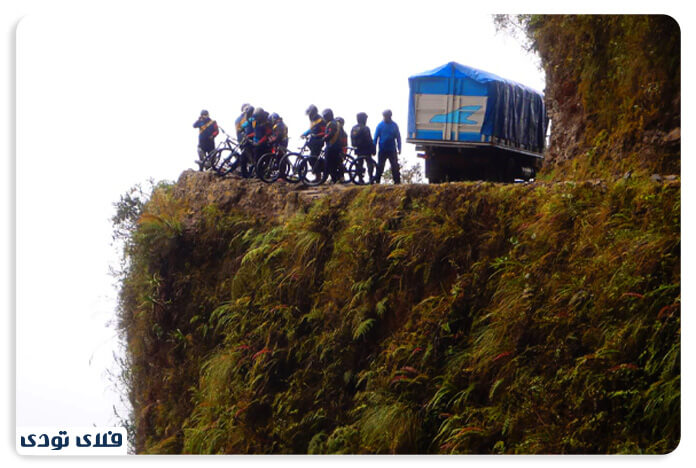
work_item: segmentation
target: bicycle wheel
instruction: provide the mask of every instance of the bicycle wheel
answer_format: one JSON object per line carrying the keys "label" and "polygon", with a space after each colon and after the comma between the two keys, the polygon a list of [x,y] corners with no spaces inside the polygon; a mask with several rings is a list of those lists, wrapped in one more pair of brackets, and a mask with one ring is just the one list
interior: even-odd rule
{"label": "bicycle wheel", "polygon": [[255,162],[253,152],[254,151],[248,148],[243,151],[240,160],[241,173],[242,177],[247,178],[253,178],[255,175]]}
{"label": "bicycle wheel", "polygon": [[203,171],[213,169],[217,160],[217,154],[218,150],[214,149],[207,153],[199,149],[198,153],[199,159],[195,161],[199,168],[199,171]]}
{"label": "bicycle wheel", "polygon": [[273,153],[265,153],[259,160],[256,166],[256,176],[266,183],[272,183],[276,181],[280,175],[279,168],[279,159],[277,155]]}
{"label": "bicycle wheel", "polygon": [[301,179],[299,175],[299,162],[302,158],[300,154],[296,153],[288,153],[281,158],[279,165],[279,176],[289,183],[298,183]]}
{"label": "bicycle wheel", "polygon": [[228,174],[234,171],[238,167],[240,159],[240,153],[230,148],[224,148],[218,151],[217,159],[218,163],[213,168],[219,175],[223,176]]}
{"label": "bicycle wheel", "polygon": [[376,174],[376,163],[372,158],[363,156],[364,157],[358,157],[351,165],[349,171],[351,175],[351,180],[357,185],[365,185],[374,183]]}
{"label": "bicycle wheel", "polygon": [[340,168],[342,172],[340,182],[343,184],[349,184],[352,180],[352,175],[351,168],[354,162],[354,158],[346,154],[341,154],[341,159],[342,163]]}
{"label": "bicycle wheel", "polygon": [[325,161],[323,157],[308,156],[301,159],[299,163],[298,171],[301,179],[304,184],[310,186],[316,186],[321,184],[326,180],[327,174]]}
{"label": "bicycle wheel", "polygon": [[216,150],[212,151],[214,152],[209,153],[208,158],[209,169],[214,170],[214,169],[218,164],[220,160],[220,151]]}

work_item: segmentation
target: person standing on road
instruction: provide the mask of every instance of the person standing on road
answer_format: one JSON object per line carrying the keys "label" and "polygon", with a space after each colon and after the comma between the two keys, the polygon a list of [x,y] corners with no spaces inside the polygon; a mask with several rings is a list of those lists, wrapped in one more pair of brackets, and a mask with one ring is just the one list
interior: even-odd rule
{"label": "person standing on road", "polygon": [[251,119],[254,111],[254,107],[247,103],[244,103],[241,108],[241,113],[235,121],[235,127],[237,135],[237,139],[240,143],[246,134],[247,134],[246,129],[248,126],[247,122]]}
{"label": "person standing on road", "polygon": [[323,145],[323,139],[326,128],[326,122],[318,112],[316,105],[310,105],[305,112],[309,119],[310,123],[310,128],[302,134],[302,138],[308,138],[308,146],[310,150],[310,154],[313,156],[319,156]]}
{"label": "person standing on road", "polygon": [[340,182],[342,174],[341,167],[341,131],[340,125],[335,119],[331,109],[326,109],[322,112],[322,116],[326,124],[324,139],[326,143],[325,152],[326,169],[333,183]]}
{"label": "person standing on road", "polygon": [[389,160],[395,184],[400,184],[400,172],[397,154],[401,154],[401,139],[398,125],[392,121],[392,111],[388,109],[383,112],[383,121],[379,123],[375,131],[373,142],[375,146],[379,145],[376,179],[376,183],[380,183],[387,158]]}
{"label": "person standing on road", "polygon": [[258,161],[262,155],[270,151],[269,139],[272,134],[272,127],[268,119],[269,114],[262,107],[257,107],[254,111],[252,120],[251,121],[252,133],[249,135],[253,137],[253,143],[255,160]]}
{"label": "person standing on road", "polygon": [[202,167],[206,157],[209,153],[215,149],[215,143],[214,139],[218,135],[219,131],[216,121],[211,119],[207,110],[202,110],[198,119],[193,123],[193,128],[199,128],[199,137],[198,152],[199,160],[196,162]]}
{"label": "person standing on road", "polygon": [[345,128],[345,120],[341,117],[337,117],[334,119],[338,122],[339,126],[340,135],[339,136],[341,148],[341,154],[347,154],[348,141],[348,137]]}
{"label": "person standing on road", "polygon": [[278,152],[285,153],[288,145],[288,129],[282,118],[276,113],[272,113],[270,117],[270,122],[272,126],[272,133],[269,139],[271,146]]}
{"label": "person standing on road", "polygon": [[366,124],[368,116],[365,112],[361,112],[356,115],[357,121],[357,125],[353,126],[351,130],[351,144],[355,149],[355,154],[358,156],[371,156],[375,154],[375,149],[372,138],[371,130]]}

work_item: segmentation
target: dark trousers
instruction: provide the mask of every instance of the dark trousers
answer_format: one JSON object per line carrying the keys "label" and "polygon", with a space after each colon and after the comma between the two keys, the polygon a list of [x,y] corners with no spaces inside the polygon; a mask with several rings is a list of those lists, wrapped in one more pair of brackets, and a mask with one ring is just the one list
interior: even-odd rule
{"label": "dark trousers", "polygon": [[397,151],[392,151],[380,150],[378,153],[378,157],[376,175],[376,183],[381,183],[381,179],[385,166],[387,159],[389,160],[393,177],[394,183],[396,184],[400,184],[400,171],[398,162]]}
{"label": "dark trousers", "polygon": [[254,173],[249,171],[254,163],[260,155],[258,156],[259,147],[255,147],[251,142],[247,140],[241,147],[241,152],[240,157],[238,163],[241,168],[241,172],[243,177],[251,177]]}
{"label": "dark trousers", "polygon": [[315,137],[310,137],[309,141],[308,142],[308,147],[310,150],[310,154],[313,156],[318,156],[321,152],[323,145],[323,141],[321,138]]}
{"label": "dark trousers", "polygon": [[215,148],[215,144],[214,139],[210,138],[201,138],[203,139],[199,139],[199,153],[202,152],[206,154],[214,150]]}
{"label": "dark trousers", "polygon": [[325,153],[325,157],[327,165],[327,172],[331,177],[332,182],[339,182],[342,178],[341,155],[341,147],[338,143],[334,145],[327,145]]}
{"label": "dark trousers", "polygon": [[271,149],[270,145],[264,143],[254,147],[254,157],[256,161],[256,162],[265,154],[271,151]]}

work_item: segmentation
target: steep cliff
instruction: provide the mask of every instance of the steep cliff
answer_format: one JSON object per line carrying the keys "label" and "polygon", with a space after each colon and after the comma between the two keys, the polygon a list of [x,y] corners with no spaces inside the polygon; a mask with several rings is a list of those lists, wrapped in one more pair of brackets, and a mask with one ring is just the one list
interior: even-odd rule
{"label": "steep cliff", "polygon": [[533,48],[538,51],[546,74],[546,99],[553,128],[545,169],[552,177],[561,180],[622,175],[629,171],[637,175],[678,174],[680,170],[681,38],[679,27],[672,17],[660,15],[523,15],[517,18],[527,31]]}
{"label": "steep cliff", "polygon": [[128,335],[138,452],[293,452],[665,452],[678,442],[679,426],[679,183],[625,180],[609,183],[543,183],[509,186],[486,183],[371,187],[334,190],[313,202],[292,191],[276,193],[275,209],[267,208],[268,187],[242,180],[217,180],[209,175],[186,171],[177,184],[159,187],[146,205],[128,250],[132,262],[123,290],[122,326]]}
{"label": "steep cliff", "polygon": [[[144,203],[128,198],[121,201],[116,219],[126,238],[119,322],[128,346],[127,372],[137,453],[665,453],[675,448],[680,438],[680,188],[679,173],[678,112],[678,40],[666,40],[676,58],[650,48],[646,36],[663,26],[665,34],[679,34],[672,20],[664,17],[532,17],[523,18],[545,65],[555,129],[543,180],[530,184],[456,183],[436,185],[301,188],[185,171],[176,183],[160,183]],[[644,76],[655,76],[656,92],[642,81]],[[612,93],[624,81],[635,87]],[[652,92],[663,106],[653,109]],[[639,54],[630,62],[623,54]]]}

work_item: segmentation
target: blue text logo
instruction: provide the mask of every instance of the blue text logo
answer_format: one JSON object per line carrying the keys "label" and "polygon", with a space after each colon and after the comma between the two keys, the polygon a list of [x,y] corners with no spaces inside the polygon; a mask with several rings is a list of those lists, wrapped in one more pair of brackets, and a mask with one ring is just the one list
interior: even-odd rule
{"label": "blue text logo", "polygon": [[471,105],[469,106],[463,106],[451,112],[444,114],[437,114],[431,118],[430,122],[433,123],[448,123],[447,122],[464,124],[469,125],[475,125],[479,122],[469,119],[471,115],[480,110],[482,106]]}

